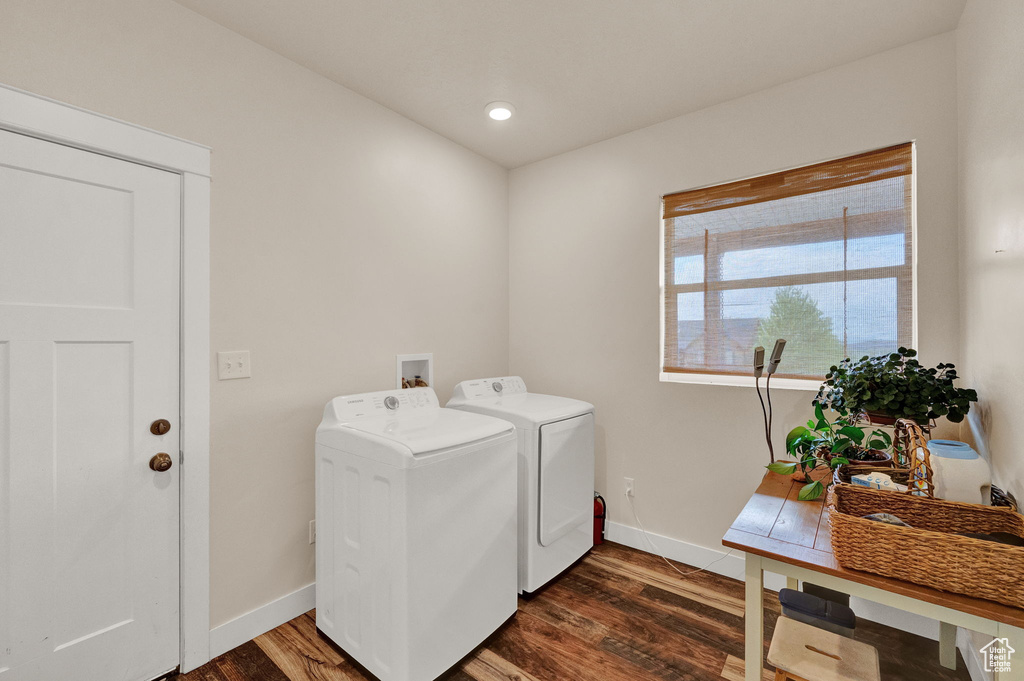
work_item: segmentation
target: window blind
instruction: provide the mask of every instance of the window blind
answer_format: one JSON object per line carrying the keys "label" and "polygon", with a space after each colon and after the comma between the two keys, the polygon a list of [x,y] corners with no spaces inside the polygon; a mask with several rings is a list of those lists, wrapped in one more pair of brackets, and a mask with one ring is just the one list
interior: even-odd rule
{"label": "window blind", "polygon": [[788,344],[778,374],[782,376],[819,379],[842,358],[885,353],[913,343],[913,143],[908,143],[753,178],[663,196],[665,256],[663,371],[710,374],[750,374],[753,348],[760,344],[770,349],[776,338],[787,338]]}

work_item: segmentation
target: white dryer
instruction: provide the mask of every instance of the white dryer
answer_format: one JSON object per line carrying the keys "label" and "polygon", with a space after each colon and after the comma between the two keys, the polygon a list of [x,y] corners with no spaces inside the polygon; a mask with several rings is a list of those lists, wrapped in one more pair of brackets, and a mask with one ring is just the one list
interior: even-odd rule
{"label": "white dryer", "polygon": [[318,629],[382,681],[431,681],[474,649],[514,613],[517,607],[517,462],[514,429],[510,423],[495,418],[441,408],[432,388],[416,388],[338,397],[328,403],[316,435],[316,515],[318,527],[316,549],[316,617]]}
{"label": "white dryer", "polygon": [[459,383],[446,407],[498,417],[512,422],[516,426],[519,457],[518,476],[519,498],[519,542],[518,583],[520,592],[532,592],[543,586],[587,552],[593,545],[594,453],[594,406],[575,399],[526,392],[526,385],[520,377],[502,377],[466,381]]}

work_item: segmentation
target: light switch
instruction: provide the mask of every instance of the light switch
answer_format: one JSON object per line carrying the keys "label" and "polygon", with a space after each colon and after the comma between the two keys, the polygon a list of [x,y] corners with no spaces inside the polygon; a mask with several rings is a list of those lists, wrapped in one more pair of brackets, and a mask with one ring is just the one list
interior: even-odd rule
{"label": "light switch", "polygon": [[248,350],[242,351],[217,352],[218,364],[218,374],[219,380],[225,380],[245,378],[251,378],[250,358],[250,354]]}

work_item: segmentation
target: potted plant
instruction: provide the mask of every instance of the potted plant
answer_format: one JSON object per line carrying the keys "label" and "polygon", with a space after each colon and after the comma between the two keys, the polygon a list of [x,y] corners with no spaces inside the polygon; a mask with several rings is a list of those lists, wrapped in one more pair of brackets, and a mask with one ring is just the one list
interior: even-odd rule
{"label": "potted plant", "polygon": [[805,484],[797,497],[802,500],[816,499],[824,492],[826,485],[812,473],[817,469],[833,470],[841,465],[849,465],[858,462],[877,464],[891,460],[891,454],[887,451],[892,445],[891,437],[883,430],[874,430],[869,434],[863,429],[853,425],[847,418],[842,417],[830,424],[820,404],[815,404],[815,419],[809,420],[806,426],[799,426],[790,431],[786,440],[787,452],[796,460],[789,462],[775,462],[766,467],[773,472],[791,476]]}
{"label": "potted plant", "polygon": [[956,373],[954,364],[940,363],[934,368],[926,368],[916,358],[916,350],[901,347],[894,353],[872,357],[865,356],[856,361],[846,358],[837,366],[831,367],[813,404],[831,408],[845,417],[856,417],[863,412],[875,423],[893,423],[898,419],[911,419],[925,426],[932,419],[944,416],[952,422],[961,422],[970,409],[970,403],[977,401],[977,391],[955,387]]}

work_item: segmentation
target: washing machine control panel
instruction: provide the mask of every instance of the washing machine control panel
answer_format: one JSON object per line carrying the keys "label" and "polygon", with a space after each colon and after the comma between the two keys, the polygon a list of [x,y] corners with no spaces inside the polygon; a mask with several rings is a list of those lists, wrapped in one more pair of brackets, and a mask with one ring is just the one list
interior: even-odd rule
{"label": "washing machine control panel", "polygon": [[498,397],[506,395],[525,393],[527,392],[524,380],[517,376],[471,380],[459,383],[454,390],[453,398],[470,399],[478,399]]}
{"label": "washing machine control panel", "polygon": [[407,412],[411,410],[436,409],[441,407],[432,388],[414,388],[359,394],[334,398],[328,405],[328,409],[333,411],[334,418],[341,422],[361,417],[386,415]]}

